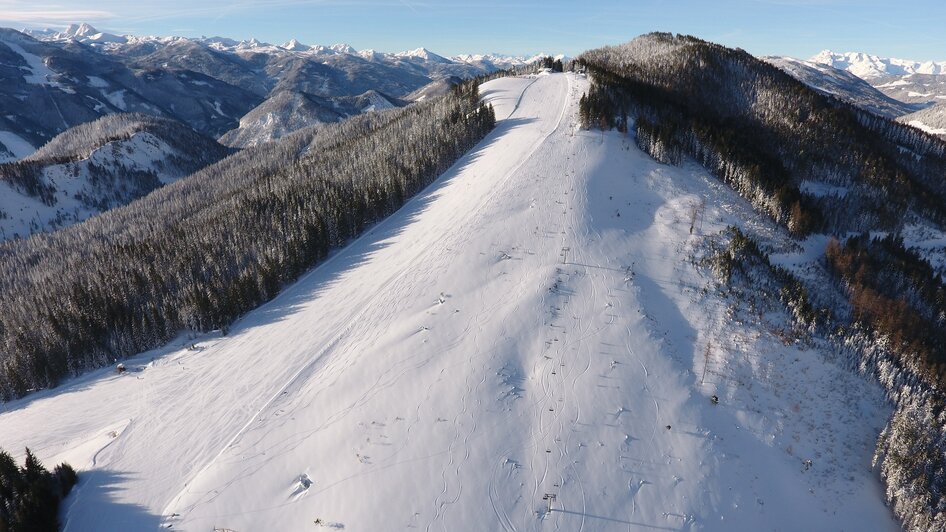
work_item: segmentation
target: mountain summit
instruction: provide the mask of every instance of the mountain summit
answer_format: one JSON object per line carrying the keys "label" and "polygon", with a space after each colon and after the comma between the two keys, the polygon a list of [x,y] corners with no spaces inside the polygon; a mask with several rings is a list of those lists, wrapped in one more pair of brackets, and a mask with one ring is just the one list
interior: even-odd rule
{"label": "mountain summit", "polygon": [[946,75],[946,61],[929,61],[923,62],[905,59],[885,58],[860,52],[835,53],[829,50],[824,50],[811,58],[811,62],[828,65],[841,70],[846,70],[864,79],[877,78],[888,76],[903,76],[913,74]]}
{"label": "mountain summit", "polygon": [[71,24],[65,31],[53,35],[53,40],[74,40],[88,44],[103,44],[110,43],[123,44],[128,42],[128,38],[108,33],[101,32],[87,23]]}

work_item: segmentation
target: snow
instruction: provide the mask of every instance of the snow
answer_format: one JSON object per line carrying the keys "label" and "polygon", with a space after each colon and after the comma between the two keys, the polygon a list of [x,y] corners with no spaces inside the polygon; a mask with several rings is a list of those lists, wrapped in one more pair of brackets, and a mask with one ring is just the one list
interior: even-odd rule
{"label": "snow", "polygon": [[362,112],[384,111],[383,110],[393,109],[395,106],[389,101],[375,91],[369,91],[367,94],[369,105]]}
{"label": "snow", "polygon": [[842,198],[846,196],[849,190],[845,187],[831,185],[826,183],[808,180],[804,180],[799,184],[799,189],[803,192],[816,197],[820,197],[833,196]]}
{"label": "snow", "polygon": [[[633,529],[708,530],[897,530],[869,464],[874,441],[889,412],[881,391],[802,343],[783,342],[774,323],[752,320],[706,287],[709,280],[688,258],[729,223],[778,233],[735,195],[692,163],[679,168],[657,164],[621,134],[579,130],[576,105],[588,82],[569,74],[490,80],[481,90],[501,121],[494,132],[417,197],[264,306],[235,323],[229,334],[185,338],[125,362],[127,373],[103,369],[0,407],[0,447],[19,453],[27,444],[44,460],[74,451],[83,475],[65,513],[66,531],[153,529],[162,524],[177,530],[307,530],[324,526],[354,530],[624,530]],[[691,232],[690,214],[705,199],[704,223]],[[545,513],[544,493],[556,493],[552,513]]]}
{"label": "snow", "polygon": [[96,88],[106,88],[109,86],[108,82],[101,78],[96,76],[87,76],[88,81],[90,86]]}
{"label": "snow", "polygon": [[292,39],[280,47],[290,51],[307,51],[312,48],[302,43],[295,39]]}
{"label": "snow", "polygon": [[36,150],[33,146],[16,134],[8,131],[0,131],[0,142],[11,152],[15,159],[21,159],[30,155]]}
{"label": "snow", "polygon": [[51,79],[58,74],[48,68],[42,58],[34,54],[27,52],[23,47],[16,43],[8,40],[3,41],[9,48],[22,57],[27,64],[28,73],[23,74],[24,80],[28,83],[38,85],[45,85],[60,86]]}
{"label": "snow", "polygon": [[103,96],[115,107],[123,111],[127,109],[125,101],[124,102],[125,89],[121,89],[114,92],[109,93],[102,91]]}
{"label": "snow", "polygon": [[329,47],[329,49],[337,53],[352,54],[357,54],[357,52],[352,46],[342,43],[338,43],[340,44],[335,44]]}
{"label": "snow", "polygon": [[908,125],[915,127],[921,130],[931,134],[938,135],[946,135],[946,128],[936,128],[928,126],[922,122],[918,120],[913,120],[908,122]]}
{"label": "snow", "polygon": [[410,58],[414,58],[421,59],[425,61],[438,62],[443,63],[451,61],[422,47],[413,50],[401,52],[394,54],[395,57]]}
{"label": "snow", "polygon": [[887,83],[881,84],[874,86],[877,88],[891,88],[901,86],[911,85],[911,83],[904,79],[900,79]]}

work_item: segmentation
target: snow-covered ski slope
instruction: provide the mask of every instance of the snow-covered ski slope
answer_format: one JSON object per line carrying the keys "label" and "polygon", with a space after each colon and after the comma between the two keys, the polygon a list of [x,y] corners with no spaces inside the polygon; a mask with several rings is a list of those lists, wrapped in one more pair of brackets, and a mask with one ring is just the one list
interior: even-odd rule
{"label": "snow-covered ski slope", "polygon": [[[869,462],[875,438],[889,412],[879,390],[800,344],[785,345],[768,325],[744,320],[707,287],[710,279],[687,258],[729,222],[773,232],[746,204],[693,164],[678,168],[656,164],[621,133],[578,130],[576,103],[588,84],[579,76],[557,74],[493,80],[481,87],[502,121],[487,139],[405,207],[232,328],[229,335],[184,340],[131,361],[124,375],[104,370],[1,407],[0,447],[18,451],[28,444],[44,461],[69,460],[84,472],[63,516],[69,531],[225,528],[240,531],[343,529],[352,531],[701,530],[896,530]],[[706,209],[691,233],[691,213],[705,197]],[[549,514],[543,495],[556,494]]]}

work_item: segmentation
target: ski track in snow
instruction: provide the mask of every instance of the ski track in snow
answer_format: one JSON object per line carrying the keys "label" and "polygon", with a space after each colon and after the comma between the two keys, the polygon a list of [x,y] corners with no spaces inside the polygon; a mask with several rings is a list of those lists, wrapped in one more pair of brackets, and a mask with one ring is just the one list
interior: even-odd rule
{"label": "ski track in snow", "polygon": [[[95,371],[62,386],[0,407],[0,446],[16,452],[28,445],[43,459],[71,459],[84,472],[63,513],[68,530],[147,530],[163,526],[178,530],[292,530],[329,529],[457,531],[640,530],[896,529],[869,465],[872,444],[889,411],[879,390],[804,346],[781,344],[767,325],[733,315],[719,295],[699,293],[708,281],[687,257],[730,222],[776,234],[736,196],[695,166],[668,167],[650,160],[625,135],[577,129],[577,102],[588,82],[579,75],[557,74],[493,80],[481,89],[501,119],[495,131],[425,191],[231,329],[230,335],[182,339],[126,362],[129,372]],[[688,214],[699,197],[707,198],[706,223],[691,235]],[[714,354],[705,383],[699,378],[708,351]],[[812,472],[799,467],[806,457],[815,457]],[[557,494],[549,514],[544,494]]]}

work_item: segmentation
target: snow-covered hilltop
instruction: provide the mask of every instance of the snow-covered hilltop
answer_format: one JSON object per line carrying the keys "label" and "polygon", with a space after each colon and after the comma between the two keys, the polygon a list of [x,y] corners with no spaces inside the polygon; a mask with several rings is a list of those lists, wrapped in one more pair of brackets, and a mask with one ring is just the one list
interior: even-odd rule
{"label": "snow-covered hilltop", "polygon": [[173,120],[134,114],[113,114],[65,131],[18,163],[0,163],[0,241],[13,238],[24,238],[34,233],[59,229],[143,196],[156,188],[177,180],[219,160],[230,152],[225,147]]}
{"label": "snow-covered hilltop", "polygon": [[946,102],[906,115],[899,117],[898,121],[911,125],[932,134],[941,136],[946,140]]}

